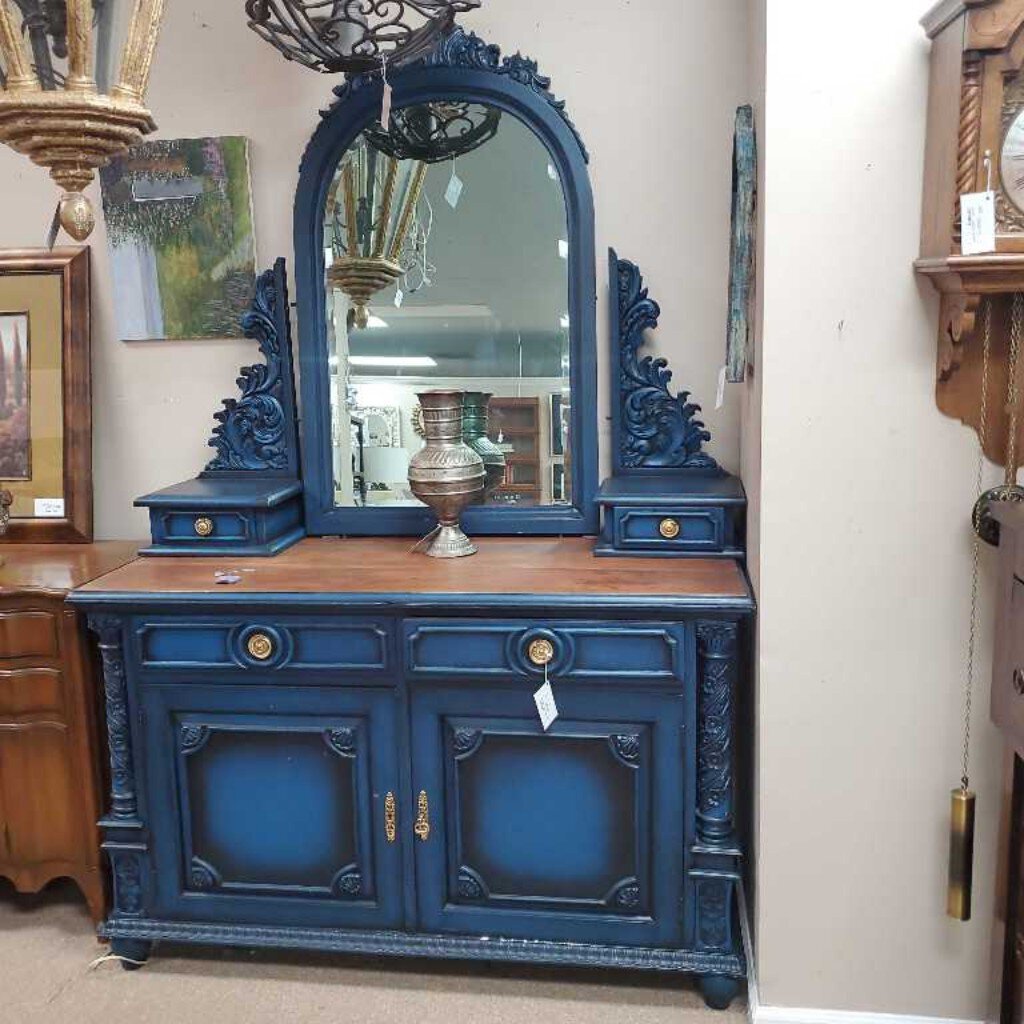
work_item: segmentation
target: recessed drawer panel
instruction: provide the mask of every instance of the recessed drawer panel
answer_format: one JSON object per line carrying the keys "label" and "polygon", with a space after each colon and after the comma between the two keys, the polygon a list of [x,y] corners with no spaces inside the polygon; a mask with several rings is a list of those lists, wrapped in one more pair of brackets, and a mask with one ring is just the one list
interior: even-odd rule
{"label": "recessed drawer panel", "polygon": [[283,669],[349,671],[364,675],[384,672],[389,668],[390,626],[367,620],[324,621],[276,620],[266,621],[255,617],[251,619],[184,620],[180,619],[151,620],[138,624],[136,631],[138,656],[142,668],[148,670],[191,668],[238,670],[259,669]]}
{"label": "recessed drawer panel", "polygon": [[58,625],[55,616],[51,613],[40,609],[0,613],[0,658],[57,657],[59,653]]}
{"label": "recessed drawer panel", "polygon": [[191,544],[204,543],[246,542],[252,539],[252,523],[248,516],[235,512],[196,512],[185,511],[181,512],[157,512],[163,540],[167,542],[187,542]]}
{"label": "recessed drawer panel", "polygon": [[724,509],[719,508],[697,509],[654,509],[616,508],[614,512],[615,520],[615,544],[622,549],[697,551],[717,552],[725,548],[726,522]]}
{"label": "recessed drawer panel", "polygon": [[0,670],[0,721],[42,714],[62,715],[63,710],[61,673],[55,669],[28,669]]}
{"label": "recessed drawer panel", "polygon": [[543,677],[546,663],[549,676],[561,679],[666,682],[684,679],[685,628],[682,624],[599,622],[560,622],[433,620],[409,620],[405,627],[405,653],[408,671],[415,676],[455,678],[508,676]]}

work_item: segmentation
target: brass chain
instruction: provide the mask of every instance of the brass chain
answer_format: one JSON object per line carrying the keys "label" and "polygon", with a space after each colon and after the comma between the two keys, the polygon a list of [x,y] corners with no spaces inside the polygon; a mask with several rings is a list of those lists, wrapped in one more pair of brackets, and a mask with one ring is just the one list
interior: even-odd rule
{"label": "brass chain", "polygon": [[1018,369],[1022,328],[1024,324],[1024,294],[1018,292],[1013,295],[1008,366],[1007,401],[1008,411],[1008,428],[1006,470],[1004,483],[1007,488],[1016,485],[1018,436],[1019,392]]}
{"label": "brass chain", "polygon": [[[973,531],[972,560],[972,582],[966,680],[964,698],[964,730],[961,786],[964,791],[969,790],[969,766],[972,702],[976,648],[980,553],[981,539],[977,531]],[[984,455],[987,432],[989,367],[991,339],[992,298],[985,298],[983,319],[983,351],[979,429],[979,447],[977,460],[975,493],[980,496],[983,487]],[[1014,299],[1015,314],[1017,305],[1018,293]]]}

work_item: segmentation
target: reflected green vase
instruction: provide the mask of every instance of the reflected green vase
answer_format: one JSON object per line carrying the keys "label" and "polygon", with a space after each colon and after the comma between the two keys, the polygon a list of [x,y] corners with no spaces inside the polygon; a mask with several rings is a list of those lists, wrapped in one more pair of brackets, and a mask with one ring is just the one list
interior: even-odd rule
{"label": "reflected green vase", "polygon": [[492,394],[481,392],[465,392],[463,406],[463,442],[478,454],[483,462],[485,471],[485,481],[484,492],[477,501],[482,504],[505,479],[506,463],[504,454],[488,436],[488,407]]}

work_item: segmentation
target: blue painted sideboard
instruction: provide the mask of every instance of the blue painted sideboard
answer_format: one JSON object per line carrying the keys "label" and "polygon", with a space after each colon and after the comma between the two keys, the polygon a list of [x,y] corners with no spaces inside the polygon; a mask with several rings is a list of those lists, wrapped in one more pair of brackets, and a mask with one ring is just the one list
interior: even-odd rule
{"label": "blue painted sideboard", "polygon": [[[477,558],[450,562],[411,557],[405,539],[307,539],[274,559],[234,559],[239,584],[221,585],[209,558],[143,559],[73,593],[71,601],[87,612],[103,657],[111,762],[111,805],[102,827],[114,877],[114,907],[102,930],[118,955],[144,962],[156,940],[497,960],[638,967],[697,972],[711,1005],[727,1005],[746,969],[736,920],[741,861],[734,761],[738,710],[747,700],[738,666],[753,602],[743,571],[733,560],[593,559],[589,539],[482,539]],[[561,715],[547,732],[539,722],[533,699],[547,672]]]}

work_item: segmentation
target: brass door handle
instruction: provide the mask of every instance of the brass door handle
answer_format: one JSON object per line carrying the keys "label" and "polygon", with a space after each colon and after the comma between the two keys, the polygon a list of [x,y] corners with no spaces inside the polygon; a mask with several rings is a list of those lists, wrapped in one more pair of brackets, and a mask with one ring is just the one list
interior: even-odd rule
{"label": "brass door handle", "polygon": [[397,814],[395,797],[393,792],[390,791],[386,794],[384,808],[384,820],[386,840],[390,844],[396,842],[397,832]]}
{"label": "brass door handle", "polygon": [[416,820],[414,826],[414,833],[421,841],[426,842],[429,838],[431,828],[429,818],[429,805],[426,791],[420,791],[418,799]]}

